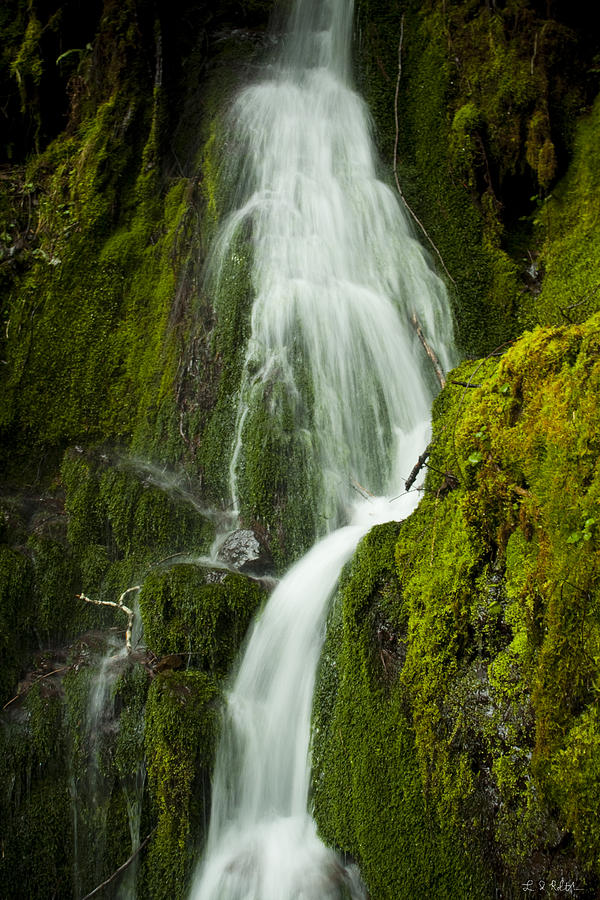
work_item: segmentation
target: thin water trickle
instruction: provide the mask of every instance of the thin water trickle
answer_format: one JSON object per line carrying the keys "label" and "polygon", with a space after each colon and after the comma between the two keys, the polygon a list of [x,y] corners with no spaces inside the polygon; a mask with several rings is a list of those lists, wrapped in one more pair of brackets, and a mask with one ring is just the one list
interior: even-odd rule
{"label": "thin water trickle", "polygon": [[[123,792],[126,806],[132,854],[139,847],[141,821],[146,771],[144,756],[140,754],[135,773],[118,773],[109,762],[113,755],[121,722],[115,704],[117,684],[130,665],[128,652],[121,635],[112,634],[103,653],[96,660],[91,675],[84,717],[79,724],[82,730],[80,736],[81,770],[74,759],[69,780],[73,821],[74,850],[73,873],[74,897],[80,897],[86,894],[92,879],[97,884],[103,881],[106,875],[104,868],[105,851],[111,839],[108,829],[111,800],[117,788]],[[121,900],[135,900],[138,863],[136,859],[118,882],[118,895]],[[141,625],[137,603],[133,632],[133,645],[137,646]],[[142,735],[144,727],[143,714],[137,724]]]}
{"label": "thin water trickle", "polygon": [[82,747],[87,763],[84,773],[77,780],[72,773],[70,785],[72,800],[74,844],[74,888],[76,897],[82,896],[82,868],[89,868],[97,882],[102,879],[102,864],[107,838],[108,805],[113,785],[113,776],[106,771],[102,763],[102,755],[111,735],[118,726],[114,713],[114,699],[112,690],[126,656],[126,648],[113,636],[109,641],[107,649],[98,661],[98,666],[92,676],[83,726]]}
{"label": "thin water trickle", "polygon": [[[425,445],[435,377],[410,321],[415,315],[444,367],[449,366],[452,326],[444,285],[431,269],[395,194],[377,178],[368,113],[349,83],[353,0],[297,0],[278,61],[271,65],[264,80],[245,89],[234,104],[231,119],[239,178],[233,211],[222,225],[211,263],[216,284],[241,230],[251,231],[253,306],[230,465],[230,489],[237,510],[247,424],[255,402],[263,402],[270,384],[281,385],[289,404],[301,407],[307,383],[311,401],[309,441],[316,468],[321,474],[319,513],[331,523],[343,525],[320,540],[283,578],[254,627],[229,696],[214,777],[212,812],[206,852],[192,891],[193,900],[324,900],[365,897],[358,875],[320,842],[309,809],[311,706],[328,605],[343,565],[350,559],[360,538],[376,523],[406,517],[417,503],[415,492],[390,503]],[[353,480],[377,495],[353,505]]]}

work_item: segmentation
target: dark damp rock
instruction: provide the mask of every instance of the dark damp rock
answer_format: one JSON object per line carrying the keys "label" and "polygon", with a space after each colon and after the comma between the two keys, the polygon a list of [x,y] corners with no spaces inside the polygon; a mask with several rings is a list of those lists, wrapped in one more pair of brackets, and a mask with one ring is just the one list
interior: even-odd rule
{"label": "dark damp rock", "polygon": [[255,532],[249,529],[238,529],[230,534],[221,547],[219,553],[219,558],[240,572],[249,573],[256,575],[264,575],[271,574],[273,569],[273,561],[268,550],[258,537]]}
{"label": "dark damp rock", "polygon": [[170,654],[160,658],[154,666],[156,672],[161,672],[169,670],[175,670],[183,668],[183,657],[179,654]]}

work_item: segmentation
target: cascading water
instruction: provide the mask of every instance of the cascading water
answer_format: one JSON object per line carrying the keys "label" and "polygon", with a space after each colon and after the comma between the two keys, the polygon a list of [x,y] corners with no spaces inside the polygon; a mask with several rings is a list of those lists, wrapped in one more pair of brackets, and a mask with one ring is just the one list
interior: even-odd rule
{"label": "cascading water", "polygon": [[255,626],[231,691],[214,777],[212,815],[205,857],[191,894],[197,900],[318,900],[364,896],[359,879],[320,843],[307,808],[309,799],[311,703],[328,602],[344,563],[350,558],[361,536],[375,523],[405,517],[416,504],[416,494],[405,494],[398,502],[375,496],[352,506],[352,479],[375,493],[395,495],[426,441],[430,404],[436,382],[410,321],[415,315],[444,367],[449,365],[452,328],[444,287],[430,267],[393,192],[377,178],[367,111],[349,84],[353,0],[297,0],[280,57],[265,79],[241,92],[231,114],[240,176],[235,210],[221,228],[214,256],[217,277],[241,229],[251,227],[253,249],[251,334],[245,360],[230,473],[231,492],[236,506],[246,421],[270,384],[282,385],[287,397],[300,405],[308,383],[312,422],[307,439],[320,476],[321,513],[329,522],[352,521],[325,537],[283,578]]}

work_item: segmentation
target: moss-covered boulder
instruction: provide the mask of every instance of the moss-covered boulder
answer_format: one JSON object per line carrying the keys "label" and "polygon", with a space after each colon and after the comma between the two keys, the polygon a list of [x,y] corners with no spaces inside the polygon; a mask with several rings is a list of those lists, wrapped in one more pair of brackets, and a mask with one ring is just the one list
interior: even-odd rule
{"label": "moss-covered boulder", "polygon": [[159,657],[177,654],[189,657],[195,668],[222,676],[228,673],[250,621],[266,598],[266,593],[259,583],[245,576],[188,564],[180,564],[151,574],[144,582],[139,598],[145,638],[148,647]]}

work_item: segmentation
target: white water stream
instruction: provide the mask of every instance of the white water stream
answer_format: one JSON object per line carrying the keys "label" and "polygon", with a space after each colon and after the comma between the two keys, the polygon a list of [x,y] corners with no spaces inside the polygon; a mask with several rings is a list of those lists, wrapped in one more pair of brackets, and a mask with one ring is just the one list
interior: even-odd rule
{"label": "white water stream", "polygon": [[[212,811],[207,848],[192,891],[193,900],[327,900],[365,896],[358,877],[319,841],[309,811],[311,704],[328,605],[343,565],[350,559],[361,536],[376,523],[406,517],[417,503],[415,492],[392,502],[426,443],[435,376],[410,320],[415,315],[444,367],[449,366],[453,328],[443,282],[433,273],[395,194],[377,178],[369,118],[364,105],[349,83],[353,0],[296,0],[279,59],[267,69],[263,80],[245,89],[234,103],[229,151],[240,174],[235,209],[222,226],[214,256],[217,271],[229,256],[240,228],[252,228],[254,305],[230,471],[231,496],[238,505],[238,470],[244,447],[244,426],[253,404],[270,383],[282,384],[289,398],[301,398],[297,362],[310,386],[312,425],[308,438],[322,477],[320,511],[330,522],[351,521],[323,539],[285,575],[255,625],[231,691],[214,775]],[[352,479],[380,496],[352,504]]]}

